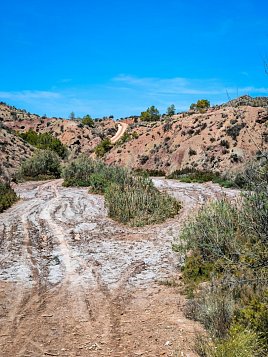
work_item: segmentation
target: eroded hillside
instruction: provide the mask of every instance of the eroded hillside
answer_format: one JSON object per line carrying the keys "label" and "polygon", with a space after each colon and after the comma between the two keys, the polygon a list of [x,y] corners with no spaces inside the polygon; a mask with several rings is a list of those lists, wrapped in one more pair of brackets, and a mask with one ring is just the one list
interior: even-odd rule
{"label": "eroded hillside", "polygon": [[[156,122],[142,122],[137,118],[127,118],[123,121],[128,124],[127,132],[123,136],[103,158],[107,163],[149,170],[157,170],[168,173],[188,167],[204,170],[224,172],[236,171],[261,151],[268,149],[268,119],[267,98],[253,98],[245,96],[220,106],[213,107],[202,113],[198,112],[188,112],[170,117],[165,117]],[[15,132],[24,132],[30,129],[40,133],[48,132],[59,139],[68,147],[72,158],[80,153],[92,156],[95,148],[104,138],[111,138],[116,132],[119,123],[111,119],[96,121],[93,128],[82,124],[81,121],[41,117],[26,112],[6,105],[2,103],[0,107],[0,119],[5,126]],[[31,148],[11,133],[5,135],[6,129],[1,129],[1,137],[6,136],[4,145],[6,149],[2,151],[2,161],[14,171],[15,166],[20,164],[21,159],[29,157]]]}
{"label": "eroded hillside", "polygon": [[268,150],[268,113],[267,108],[246,106],[236,107],[222,107],[212,108],[204,113],[186,113],[154,123],[132,123],[129,127],[129,134],[136,132],[135,137],[130,135],[130,140],[120,145],[116,145],[106,157],[106,162],[150,170],[160,170],[167,173],[187,167],[193,167],[200,170],[208,170],[224,172],[231,170],[236,170],[247,162],[261,150]]}
{"label": "eroded hillside", "polygon": [[75,120],[69,120],[54,118],[41,117],[35,114],[31,114],[23,110],[17,109],[2,103],[0,106],[0,121],[1,125],[0,129],[1,157],[2,163],[9,173],[13,173],[19,166],[21,162],[31,155],[31,153],[35,148],[25,142],[16,135],[17,132],[25,132],[31,129],[39,133],[50,133],[68,147],[71,156],[76,156],[80,153],[84,153],[88,155],[92,154],[95,147],[106,137],[111,137],[116,133],[117,127],[116,123],[110,119],[103,120],[99,122],[95,122],[94,128],[81,124],[81,121]]}

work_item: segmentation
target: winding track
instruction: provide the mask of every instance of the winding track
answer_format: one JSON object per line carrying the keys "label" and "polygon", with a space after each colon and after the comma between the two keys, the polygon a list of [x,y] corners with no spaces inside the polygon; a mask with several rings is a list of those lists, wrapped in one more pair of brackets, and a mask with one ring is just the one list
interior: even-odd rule
{"label": "winding track", "polygon": [[128,124],[123,122],[119,123],[118,124],[118,130],[115,135],[111,138],[111,143],[114,144],[121,139],[121,138],[127,129],[128,128]]}
{"label": "winding track", "polygon": [[74,356],[122,356],[126,357],[139,356],[176,356],[175,352],[185,356],[195,356],[189,349],[192,338],[199,326],[195,323],[186,319],[182,314],[183,298],[178,292],[179,288],[160,285],[159,281],[176,279],[178,258],[171,250],[171,242],[177,238],[181,224],[187,215],[207,200],[218,197],[225,193],[230,196],[235,196],[237,192],[224,190],[215,185],[184,184],[171,180],[153,179],[156,186],[183,201],[184,205],[181,215],[162,224],[143,228],[128,228],[114,222],[107,217],[102,196],[88,194],[86,188],[63,188],[61,179],[45,182],[28,183],[17,186],[16,190],[21,197],[19,202],[0,216],[0,354],[5,357]]}

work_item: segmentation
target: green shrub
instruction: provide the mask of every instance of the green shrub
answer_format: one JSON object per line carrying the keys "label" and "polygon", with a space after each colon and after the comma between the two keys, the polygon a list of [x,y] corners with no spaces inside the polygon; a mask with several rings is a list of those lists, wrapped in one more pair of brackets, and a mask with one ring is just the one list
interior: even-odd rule
{"label": "green shrub", "polygon": [[18,200],[18,198],[15,192],[10,186],[8,183],[0,182],[0,213],[1,213],[8,208],[14,203]]}
{"label": "green shrub", "polygon": [[160,193],[152,184],[151,180],[145,177],[140,177],[136,176],[131,184],[127,181],[122,184],[115,183],[109,187],[105,193],[106,204],[108,208],[109,216],[122,223],[134,226],[143,226],[147,224],[158,223],[162,222],[168,218],[173,217],[178,213],[180,206],[178,202],[173,198]]}
{"label": "green shrub", "polygon": [[96,193],[104,193],[105,189],[107,185],[113,182],[121,182],[125,180],[128,175],[128,170],[118,167],[105,165],[103,162],[99,161],[93,160],[84,155],[80,155],[79,157],[68,164],[64,167],[62,175],[64,179],[64,186],[90,186],[92,191]]}
{"label": "green shrub", "polygon": [[[200,254],[193,252],[192,255],[188,256],[182,269],[183,274],[183,278],[186,283],[190,283],[193,282],[194,284],[209,280],[211,273],[213,273],[215,269],[215,267],[214,263],[204,261]],[[174,250],[176,250],[175,247]]]}
{"label": "green shrub", "polygon": [[195,301],[196,306],[195,311],[195,319],[201,322],[204,326],[210,333],[213,338],[222,338],[226,336],[230,327],[233,318],[235,305],[234,301],[229,293],[223,292],[221,289],[218,288],[214,289],[206,289],[200,293],[200,297],[198,297]]}
{"label": "green shrub", "polygon": [[211,203],[201,209],[197,214],[197,215],[188,221],[181,231],[180,237],[181,243],[175,246],[176,249],[180,249],[187,251],[192,249],[200,254],[204,262],[214,262],[220,260],[227,264],[236,260],[238,256],[236,256],[238,247],[241,248],[242,242],[239,228],[238,230],[239,215],[236,207],[226,200],[220,200]]}
{"label": "green shrub", "polygon": [[22,163],[21,168],[19,172],[19,176],[28,179],[39,179],[59,178],[61,173],[60,160],[56,152],[49,150],[40,150],[33,155],[33,156]]}
{"label": "green shrub", "polygon": [[268,292],[266,291],[263,296],[258,295],[254,294],[250,301],[247,302],[242,308],[237,310],[236,313],[235,321],[239,324],[245,328],[249,328],[257,333],[260,339],[264,344],[264,345],[268,346]]}
{"label": "green shrub", "polygon": [[[227,188],[231,188],[236,186],[234,182],[230,179],[223,177],[218,173],[216,171],[216,173],[209,171],[197,171],[199,170],[184,168],[186,169],[181,170],[177,170],[168,175],[168,178],[173,179],[177,179],[182,182],[189,183],[197,183],[212,182],[220,185],[223,187]],[[189,149],[189,156],[191,152]]]}
{"label": "green shrub", "polygon": [[[187,286],[191,288],[192,298],[186,310],[187,314],[202,322],[213,338],[214,349],[208,351],[202,350],[202,356],[262,356],[268,354],[268,271],[267,266],[268,254],[268,169],[267,159],[249,166],[241,175],[248,190],[243,192],[237,203],[231,203],[226,200],[221,200],[207,204],[193,217],[186,223],[181,232],[179,243],[173,247],[184,255],[188,251],[192,252],[186,256],[183,270],[183,278]],[[220,290],[216,288],[217,294],[203,293],[198,284],[206,280],[206,286],[213,292],[215,288],[221,286]],[[232,310],[225,309],[233,301]],[[264,351],[259,354],[260,345]],[[239,326],[239,330],[234,329]]]}
{"label": "green shrub", "polygon": [[262,357],[267,355],[259,339],[257,334],[247,329],[243,329],[239,326],[234,326],[230,328],[228,336],[224,339],[216,339],[212,340],[205,337],[199,337],[196,343],[195,349],[199,356],[204,357]]}
{"label": "green shrub", "polygon": [[179,211],[180,205],[176,200],[159,192],[154,186],[150,178],[143,176],[139,176],[132,171],[120,167],[110,166],[98,161],[94,161],[84,156],[81,156],[66,166],[63,171],[64,183],[65,186],[89,186],[92,193],[105,193],[105,201],[110,217],[122,223],[139,226],[148,224],[161,222],[168,218],[176,215]]}
{"label": "green shrub", "polygon": [[110,184],[109,180],[105,174],[104,172],[96,172],[91,175],[90,180],[91,192],[96,193],[103,194],[109,185]]}
{"label": "green shrub", "polygon": [[164,171],[155,169],[146,169],[136,168],[138,169],[134,169],[134,171],[137,175],[141,176],[150,177],[148,176],[157,177],[165,177],[166,173]]}
{"label": "green shrub", "polygon": [[54,151],[62,158],[66,158],[66,157],[68,153],[67,148],[63,145],[59,139],[53,137],[52,134],[48,133],[38,133],[30,129],[30,130],[24,133],[20,133],[19,136],[26,141],[32,145],[40,149],[45,150],[50,150]]}
{"label": "green shrub", "polygon": [[90,178],[91,176],[94,172],[94,161],[84,155],[80,155],[80,156],[63,167],[62,176],[64,179],[64,181],[63,185],[68,187],[69,186],[86,186],[84,187],[90,186]]}
{"label": "green shrub", "polygon": [[110,139],[107,138],[103,140],[102,139],[101,143],[96,146],[94,151],[97,157],[103,157],[107,152],[111,150],[112,146]]}
{"label": "green shrub", "polygon": [[85,115],[87,116],[84,116],[81,123],[85,126],[94,127],[94,121],[91,117],[90,115]]}

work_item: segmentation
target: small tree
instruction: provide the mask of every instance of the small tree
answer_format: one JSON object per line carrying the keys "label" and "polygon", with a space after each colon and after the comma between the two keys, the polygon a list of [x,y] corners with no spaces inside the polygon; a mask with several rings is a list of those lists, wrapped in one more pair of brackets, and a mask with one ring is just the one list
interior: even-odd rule
{"label": "small tree", "polygon": [[83,117],[82,122],[82,124],[90,127],[94,127],[94,121],[91,117],[91,116],[87,114],[87,115]]}
{"label": "small tree", "polygon": [[75,119],[75,113],[72,111],[69,116],[70,119],[73,120]]}
{"label": "small tree", "polygon": [[198,100],[196,106],[198,109],[206,109],[210,107],[210,103],[209,101],[205,99],[200,99],[202,100]]}
{"label": "small tree", "polygon": [[147,108],[147,110],[141,113],[140,119],[143,121],[155,121],[159,120],[160,116],[160,114],[158,110],[155,106],[150,106],[152,107]]}
{"label": "small tree", "polygon": [[176,114],[175,113],[176,109],[174,104],[170,105],[167,109],[167,114],[168,116],[172,116]]}
{"label": "small tree", "polygon": [[190,109],[193,110],[199,110],[208,109],[210,106],[210,101],[209,101],[205,99],[200,99],[202,100],[198,100],[197,103],[195,103],[191,104]]}

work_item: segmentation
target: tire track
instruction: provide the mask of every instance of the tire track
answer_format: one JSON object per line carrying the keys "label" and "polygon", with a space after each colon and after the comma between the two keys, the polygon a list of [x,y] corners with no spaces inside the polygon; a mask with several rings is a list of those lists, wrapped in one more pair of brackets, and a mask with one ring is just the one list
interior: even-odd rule
{"label": "tire track", "polygon": [[[154,183],[160,189],[183,201],[183,208],[180,215],[161,224],[142,228],[128,228],[114,222],[107,217],[102,196],[88,194],[86,188],[62,188],[60,180],[19,185],[16,189],[22,200],[0,216],[0,269],[0,347],[5,357],[58,355],[67,356],[135,356],[139,354],[150,357],[170,355],[172,346],[166,344],[181,326],[186,330],[181,341],[181,352],[194,356],[188,349],[196,326],[194,322],[189,322],[178,309],[178,298],[182,299],[178,292],[159,286],[158,280],[171,279],[177,276],[177,263],[178,259],[171,249],[171,245],[187,215],[210,199],[226,194],[233,198],[234,191],[222,190],[214,185],[189,185],[170,180],[155,179]],[[179,316],[178,322],[174,317]]]}

